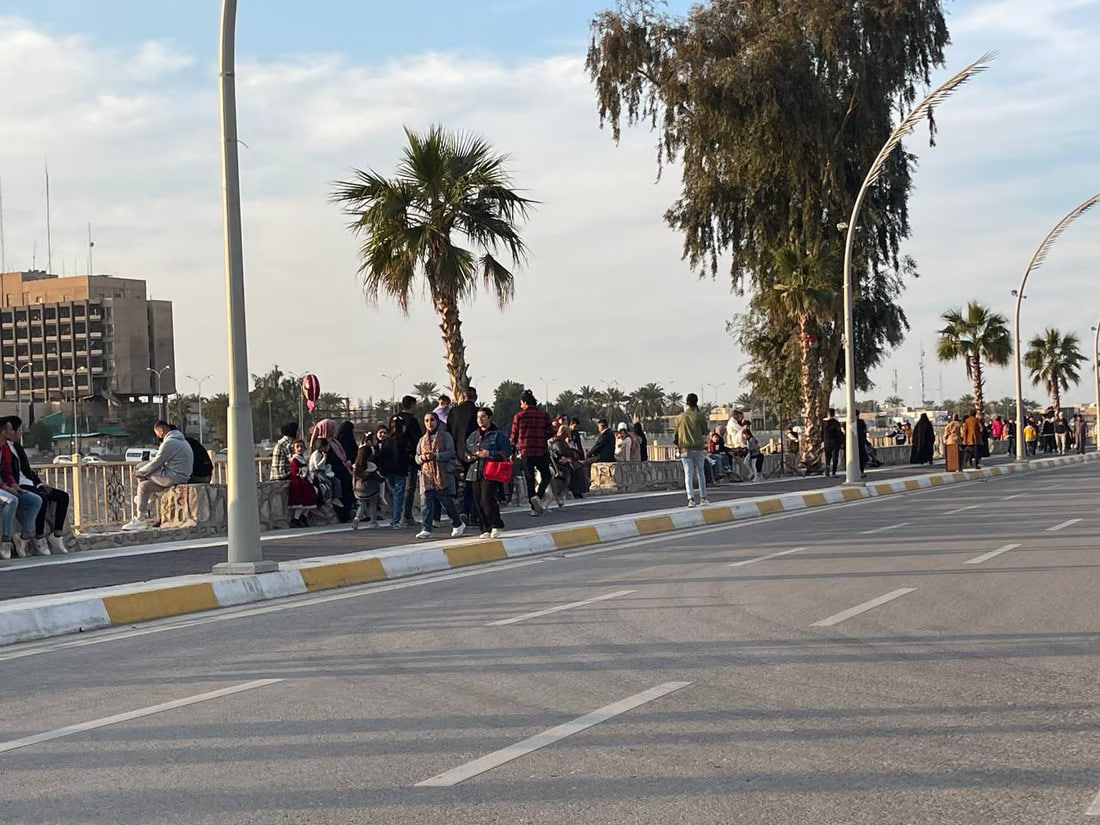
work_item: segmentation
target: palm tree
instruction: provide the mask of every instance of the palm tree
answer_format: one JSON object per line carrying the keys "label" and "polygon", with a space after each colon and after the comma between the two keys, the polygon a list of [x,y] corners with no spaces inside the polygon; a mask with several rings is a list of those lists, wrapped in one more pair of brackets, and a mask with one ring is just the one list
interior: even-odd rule
{"label": "palm tree", "polygon": [[821,366],[816,346],[819,320],[835,315],[839,310],[842,294],[839,288],[839,260],[836,245],[829,243],[816,252],[805,252],[788,246],[773,252],[773,258],[779,282],[774,284],[766,302],[797,323],[800,364],[800,385],[803,416],[802,461],[809,467],[815,466],[821,438],[822,405]]}
{"label": "palm tree", "polygon": [[683,396],[680,392],[671,391],[666,394],[666,414],[671,415],[676,415],[683,411]]}
{"label": "palm tree", "polygon": [[984,391],[983,363],[1004,366],[1009,362],[1013,349],[1006,318],[976,301],[971,301],[964,310],[953,309],[943,314],[942,319],[947,325],[939,331],[940,336],[937,347],[938,358],[942,363],[964,358],[967,376],[973,383],[974,408],[980,414],[984,414]]}
{"label": "palm tree", "polygon": [[599,409],[601,394],[599,390],[589,385],[582,385],[577,392],[579,405],[585,410],[588,417],[593,417]]}
{"label": "palm tree", "polygon": [[431,404],[435,399],[439,392],[439,387],[434,381],[425,381],[413,384],[413,392],[419,403],[423,405]]}
{"label": "palm tree", "polygon": [[894,408],[902,406],[904,404],[904,400],[901,396],[893,395],[886,398],[883,403],[885,408]]}
{"label": "palm tree", "polygon": [[1030,378],[1034,386],[1045,386],[1049,394],[1055,413],[1061,410],[1061,393],[1080,382],[1079,367],[1088,360],[1080,351],[1080,342],[1075,334],[1063,334],[1057,329],[1047,328],[1044,333],[1033,338],[1029,343],[1029,347],[1023,358],[1023,362],[1030,372]]}
{"label": "palm tree", "polygon": [[665,407],[666,397],[664,390],[659,384],[651,382],[635,390],[627,399],[628,410],[633,417],[644,422],[653,421],[661,416]]}
{"label": "palm tree", "polygon": [[465,400],[470,381],[458,305],[475,294],[479,278],[495,296],[502,310],[514,293],[514,273],[495,257],[502,249],[515,269],[526,257],[526,248],[517,228],[535,202],[523,197],[514,189],[506,165],[507,159],[478,136],[452,133],[434,125],[424,134],[405,129],[408,142],[394,178],[388,180],[374,171],[355,170],[353,180],[337,182],[331,198],[352,218],[351,231],[363,239],[359,271],[367,299],[375,303],[382,293],[395,299],[406,314],[420,273],[439,317],[452,396],[456,402]]}

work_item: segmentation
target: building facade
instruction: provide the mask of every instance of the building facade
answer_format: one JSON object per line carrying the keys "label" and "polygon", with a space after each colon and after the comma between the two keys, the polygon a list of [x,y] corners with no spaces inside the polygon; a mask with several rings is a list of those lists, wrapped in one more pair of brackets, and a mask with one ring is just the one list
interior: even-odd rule
{"label": "building facade", "polygon": [[145,281],[99,275],[62,278],[42,271],[0,273],[0,363],[2,367],[0,401],[57,401],[74,399],[74,387],[79,398],[97,397],[120,402],[138,396],[167,395],[176,393],[172,312],[171,301],[148,300]]}

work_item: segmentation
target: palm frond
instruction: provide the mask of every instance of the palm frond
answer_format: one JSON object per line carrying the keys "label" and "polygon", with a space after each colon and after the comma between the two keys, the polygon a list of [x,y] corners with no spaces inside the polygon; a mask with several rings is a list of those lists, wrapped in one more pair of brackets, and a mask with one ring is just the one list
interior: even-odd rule
{"label": "palm frond", "polygon": [[867,176],[866,187],[870,187],[879,177],[887,161],[901,142],[934,107],[943,102],[976,75],[988,69],[990,64],[999,54],[995,51],[990,51],[939,86],[922,101],[902,120],[889,140],[877,156]]}
{"label": "palm frond", "polygon": [[1050,233],[1046,237],[1035,253],[1024,276],[1025,280],[1030,273],[1038,269],[1045,263],[1048,253],[1060,236],[1080,217],[1092,209],[1100,200],[1100,192],[1085,201],[1063,217]]}

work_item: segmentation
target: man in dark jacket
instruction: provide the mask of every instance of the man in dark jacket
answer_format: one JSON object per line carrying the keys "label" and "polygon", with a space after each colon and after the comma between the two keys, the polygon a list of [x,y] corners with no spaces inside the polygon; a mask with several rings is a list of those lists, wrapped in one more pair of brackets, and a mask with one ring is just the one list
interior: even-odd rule
{"label": "man in dark jacket", "polygon": [[[464,460],[466,439],[477,427],[477,390],[469,386],[465,399],[459,404],[452,404],[449,410],[446,425],[447,429],[454,441],[463,468],[462,479],[466,477],[469,463]],[[463,481],[462,503],[461,508],[463,513],[467,518],[467,523],[473,523],[476,508],[471,484]]]}
{"label": "man in dark jacket", "polygon": [[[213,465],[208,452],[204,445],[196,439],[185,434],[185,438],[193,453],[193,462],[191,476],[187,483],[192,484],[207,484],[211,482],[213,473]],[[174,425],[169,425],[172,430],[179,429]]]}
{"label": "man in dark jacket", "polygon": [[[70,505],[70,497],[67,492],[50,487],[43,482],[31,465],[21,442],[21,432],[22,420],[17,416],[11,416],[6,419],[14,431],[14,439],[9,444],[18,462],[19,487],[35,493],[42,499],[42,505],[36,517],[35,543],[37,555],[64,554],[68,552],[63,539],[64,525]],[[54,503],[53,530],[51,535],[46,536],[45,525],[49,503]]]}
{"label": "man in dark jacket", "polygon": [[588,459],[597,462],[615,462],[615,440],[606,419],[599,419],[597,423],[598,435],[595,443],[588,453]]}
{"label": "man in dark jacket", "polygon": [[406,480],[406,489],[403,507],[402,526],[412,526],[413,522],[412,514],[418,483],[419,469],[415,462],[416,449],[423,432],[415,412],[416,400],[412,395],[407,395],[401,398],[401,410],[397,415],[403,423],[402,436],[401,440],[410,463]]}

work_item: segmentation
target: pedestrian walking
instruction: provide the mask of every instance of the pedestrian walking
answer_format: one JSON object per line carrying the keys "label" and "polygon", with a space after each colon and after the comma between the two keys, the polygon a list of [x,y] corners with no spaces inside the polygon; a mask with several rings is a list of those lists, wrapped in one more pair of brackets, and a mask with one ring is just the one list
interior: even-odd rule
{"label": "pedestrian walking", "polygon": [[823,423],[823,446],[825,461],[825,477],[836,477],[839,458],[840,453],[843,447],[844,437],[844,431],[836,416],[835,409],[831,408],[828,411],[828,416]]}
{"label": "pedestrian walking", "polygon": [[483,406],[478,411],[476,419],[477,429],[468,436],[465,449],[467,462],[470,462],[466,479],[472,486],[483,538],[498,538],[505,526],[500,514],[499,499],[500,482],[494,479],[504,478],[497,473],[507,472],[513,448],[507,437],[494,425],[492,410]]}
{"label": "pedestrian walking", "polygon": [[910,463],[917,465],[933,464],[934,454],[935,434],[931,422],[926,413],[922,413],[912,433],[912,442],[910,454]]}
{"label": "pedestrian walking", "polygon": [[762,452],[758,441],[752,432],[750,424],[746,420],[743,430],[742,442],[748,452],[748,462],[752,473],[750,481],[755,482],[763,478],[763,470],[764,456]]}
{"label": "pedestrian walking", "polygon": [[975,469],[979,469],[981,465],[981,452],[984,441],[984,436],[982,423],[975,410],[971,410],[962,425],[962,441],[964,448],[966,465]]}
{"label": "pedestrian walking", "polygon": [[[707,419],[698,409],[698,396],[694,393],[690,393],[685,397],[686,408],[675,420],[674,444],[678,447],[685,474],[685,485],[689,508],[708,503],[706,485],[706,448],[709,427]],[[696,481],[698,492],[696,496]]]}
{"label": "pedestrian walking", "polygon": [[413,526],[412,512],[414,507],[418,485],[418,470],[415,460],[416,448],[423,433],[415,413],[416,399],[409,394],[401,398],[401,410],[397,415],[402,421],[402,434],[400,443],[406,453],[407,461],[407,472],[401,522],[402,526],[409,527]]}
{"label": "pedestrian walking", "polygon": [[1056,448],[1059,455],[1065,455],[1068,453],[1071,430],[1069,423],[1066,419],[1064,411],[1058,411],[1054,426],[1054,433]]}
{"label": "pedestrian walking", "polygon": [[455,481],[454,469],[457,461],[457,455],[453,439],[449,433],[440,426],[439,418],[433,411],[424,416],[425,433],[418,443],[415,460],[419,468],[419,479],[422,506],[421,531],[415,536],[419,539],[431,538],[433,521],[437,507],[451,519],[452,528],[451,538],[461,537],[466,530],[454,501]]}
{"label": "pedestrian walking", "polygon": [[[521,410],[515,414],[512,423],[510,441],[522,463],[528,498],[532,516],[540,516],[544,511],[543,498],[550,484],[551,476],[549,464],[548,443],[554,434],[549,415],[540,407],[532,391],[528,389],[521,396],[520,402]],[[538,474],[538,487],[534,486],[536,470]]]}
{"label": "pedestrian walking", "polygon": [[1025,453],[1029,456],[1036,456],[1038,445],[1039,431],[1032,419],[1028,418],[1024,428]]}

